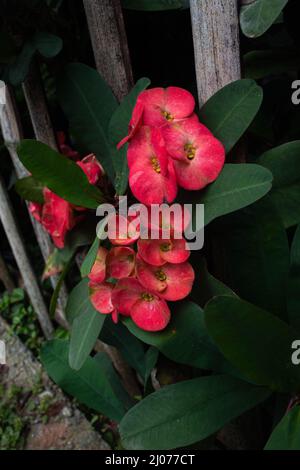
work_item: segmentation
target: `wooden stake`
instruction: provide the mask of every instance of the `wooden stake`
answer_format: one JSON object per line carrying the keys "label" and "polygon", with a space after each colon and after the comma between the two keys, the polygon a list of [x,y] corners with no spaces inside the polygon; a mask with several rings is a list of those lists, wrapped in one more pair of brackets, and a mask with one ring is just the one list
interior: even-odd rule
{"label": "wooden stake", "polygon": [[47,339],[51,338],[53,331],[53,327],[49,317],[48,312],[39,288],[37,281],[26,252],[24,243],[22,239],[14,218],[13,211],[2,177],[0,177],[0,218],[9,242],[24,283],[25,287],[30,299],[30,301],[35,311],[44,334]]}
{"label": "wooden stake", "polygon": [[190,0],[191,17],[193,34],[196,74],[198,91],[199,105],[201,106],[215,93],[222,87],[231,82],[241,78],[239,39],[239,26],[237,0]]}
{"label": "wooden stake", "polygon": [[85,10],[97,69],[112,89],[116,97],[120,101],[126,95],[127,95],[133,84],[133,78],[125,29],[121,5],[119,0],[83,0]]}

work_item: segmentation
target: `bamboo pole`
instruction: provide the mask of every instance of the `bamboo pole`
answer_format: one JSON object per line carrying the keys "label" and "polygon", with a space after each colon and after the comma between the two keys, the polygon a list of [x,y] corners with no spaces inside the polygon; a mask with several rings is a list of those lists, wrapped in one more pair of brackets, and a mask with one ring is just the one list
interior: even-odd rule
{"label": "bamboo pole", "polygon": [[4,259],[0,251],[0,279],[4,285],[5,289],[9,292],[12,292],[15,287],[15,285],[11,275],[8,269]]}
{"label": "bamboo pole", "polygon": [[116,97],[120,101],[126,95],[127,95],[133,84],[133,78],[127,41],[121,5],[119,0],[83,0],[85,10],[97,69],[112,89]]}
{"label": "bamboo pole", "polygon": [[[3,108],[0,118],[1,127],[5,144],[10,154],[18,178],[22,178],[28,176],[28,172],[19,159],[16,150],[17,145],[23,137],[23,134],[17,108],[16,108],[12,91],[7,86],[6,91],[6,103]],[[45,262],[53,251],[54,247],[49,236],[45,231],[39,222],[35,220],[29,212],[30,217],[38,244]],[[65,318],[64,311],[67,299],[67,291],[65,285],[63,285],[58,300],[58,305],[56,311],[56,317],[60,323],[65,324]],[[49,279],[54,289],[58,280],[58,276],[53,276]]]}
{"label": "bamboo pole", "polygon": [[190,4],[194,49],[196,73],[198,91],[199,105],[201,106],[215,93],[221,88],[231,82],[241,78],[240,54],[239,43],[239,26],[237,0],[190,0]]}
{"label": "bamboo pole", "polygon": [[53,331],[53,327],[51,322],[41,293],[25,249],[25,246],[17,226],[10,201],[2,177],[0,177],[0,218],[9,242],[24,283],[27,292],[44,334],[47,339],[51,338]]}

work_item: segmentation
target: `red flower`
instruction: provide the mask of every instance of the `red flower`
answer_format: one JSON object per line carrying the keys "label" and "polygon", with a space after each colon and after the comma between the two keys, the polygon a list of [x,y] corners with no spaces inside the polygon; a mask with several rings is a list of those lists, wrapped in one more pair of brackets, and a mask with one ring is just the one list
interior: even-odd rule
{"label": "red flower", "polygon": [[129,185],[134,196],[145,205],[160,204],[165,200],[170,203],[175,199],[177,192],[177,187],[175,174],[172,160],[168,157],[160,129],[143,126],[139,130],[129,145],[127,154],[129,170]]}
{"label": "red flower", "polygon": [[133,137],[142,123],[142,118],[144,107],[144,105],[141,100],[139,96],[136,103],[136,104],[133,110],[132,117],[129,124],[128,135],[121,140],[117,146],[118,150]]}
{"label": "red flower", "polygon": [[140,239],[138,242],[138,253],[143,260],[147,263],[156,266],[160,266],[164,265],[168,262],[174,264],[185,262],[190,256],[190,251],[188,250],[186,241],[183,238],[179,239],[175,239],[171,239],[149,240]]}
{"label": "red flower", "polygon": [[108,237],[111,243],[115,245],[129,245],[134,243],[139,237],[139,232],[134,223],[133,218],[129,217],[127,218],[121,215],[114,215],[114,214],[109,217],[108,222]]}
{"label": "red flower", "polygon": [[180,300],[188,296],[191,291],[195,276],[192,266],[187,262],[176,264],[167,263],[164,265],[159,267],[150,265],[144,262],[138,254],[137,259],[137,277],[141,284],[157,294],[166,300],[173,301]]}
{"label": "red flower", "polygon": [[140,284],[136,279],[130,278],[124,278],[119,281],[113,291],[112,297],[113,299],[113,303],[118,311],[122,314],[127,316],[131,316],[132,320],[142,329],[148,331],[160,331],[166,327],[170,320],[170,311],[166,302]]}
{"label": "red flower", "polygon": [[39,222],[41,222],[43,205],[39,203],[34,202],[30,202],[29,205],[29,210],[33,217]]}
{"label": "red flower", "polygon": [[92,268],[88,276],[90,280],[91,281],[95,283],[101,283],[105,280],[106,276],[106,260],[108,253],[108,252],[104,247],[100,247],[98,250],[96,258]]}
{"label": "red flower", "polygon": [[134,271],[135,265],[135,252],[131,248],[122,246],[120,247],[115,247],[110,250],[107,259],[107,266],[108,276],[117,279],[125,278],[131,276]]}
{"label": "red flower", "polygon": [[174,160],[174,164],[178,185],[189,190],[197,190],[202,189],[217,178],[223,167],[225,159],[225,151],[223,146],[220,141],[215,138],[208,129],[199,122],[195,117],[170,124],[162,129],[163,134],[167,150]]}
{"label": "red flower", "polygon": [[97,160],[94,154],[90,154],[84,158],[80,161],[76,162],[79,167],[83,170],[86,175],[88,179],[90,184],[96,184],[100,178],[103,174],[103,169],[102,167]]}
{"label": "red flower", "polygon": [[195,101],[192,95],[187,91],[178,87],[169,87],[167,88],[153,88],[142,92],[139,96],[139,100],[144,104],[143,115],[143,124],[149,126],[161,127],[167,123],[179,119],[184,119],[191,115],[195,106]]}
{"label": "red flower", "polygon": [[44,188],[43,193],[45,202],[43,206],[41,222],[45,229],[51,236],[56,247],[60,248],[64,248],[64,242],[67,231],[71,230],[75,224],[72,207],[68,202],[58,196],[47,188]]}
{"label": "red flower", "polygon": [[90,295],[90,300],[93,306],[99,313],[104,314],[111,314],[112,318],[115,323],[117,322],[117,312],[113,304],[112,300],[113,284],[106,282],[101,283],[101,284],[90,281],[89,285]]}

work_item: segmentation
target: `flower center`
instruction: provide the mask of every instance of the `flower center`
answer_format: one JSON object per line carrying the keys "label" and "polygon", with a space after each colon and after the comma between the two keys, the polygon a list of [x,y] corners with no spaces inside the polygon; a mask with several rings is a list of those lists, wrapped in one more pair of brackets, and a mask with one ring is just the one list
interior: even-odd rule
{"label": "flower center", "polygon": [[154,296],[151,294],[146,292],[141,295],[142,299],[148,302],[150,302],[154,300]]}
{"label": "flower center", "polygon": [[167,278],[166,274],[161,270],[159,270],[155,272],[155,275],[157,279],[161,281],[165,281]]}
{"label": "flower center", "polygon": [[151,160],[151,163],[154,170],[158,173],[162,172],[161,171],[159,160],[156,158],[158,157],[152,156],[150,160]]}
{"label": "flower center", "polygon": [[160,245],[160,250],[164,252],[167,252],[171,250],[171,243],[167,242]]}
{"label": "flower center", "polygon": [[184,150],[186,154],[186,158],[187,157],[189,161],[190,160],[194,159],[196,151],[196,148],[190,143],[188,143],[184,145]]}
{"label": "flower center", "polygon": [[166,120],[170,122],[174,120],[174,118],[168,111],[164,110],[163,112],[162,110],[162,115],[164,116]]}

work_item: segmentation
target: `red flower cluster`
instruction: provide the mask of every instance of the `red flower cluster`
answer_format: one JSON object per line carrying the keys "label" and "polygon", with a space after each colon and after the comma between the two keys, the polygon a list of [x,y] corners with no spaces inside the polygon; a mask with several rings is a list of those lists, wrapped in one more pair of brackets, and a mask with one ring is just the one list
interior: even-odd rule
{"label": "red flower cluster", "polygon": [[177,192],[177,186],[190,190],[199,190],[215,180],[219,174],[224,164],[225,156],[224,147],[200,121],[194,112],[195,102],[193,96],[186,90],[177,87],[155,88],[143,91],[139,96],[133,112],[129,127],[129,134],[119,143],[118,148],[129,141],[127,156],[129,169],[129,185],[134,196],[141,202],[147,205],[160,204],[165,200],[170,203],[175,199]]}
{"label": "red flower cluster", "polygon": [[[138,236],[131,227],[132,221],[127,221],[127,234],[123,229],[118,232],[123,235],[110,237],[110,241],[114,246],[109,251],[102,247],[99,248],[95,262],[89,275],[90,297],[92,303],[96,310],[103,314],[112,314],[113,321],[117,322],[118,314],[130,316],[136,325],[147,331],[158,331],[164,329],[170,321],[170,311],[166,301],[176,301],[185,298],[191,291],[194,279],[194,271],[188,260],[190,253],[183,238],[176,239],[174,231],[170,239],[149,240],[140,238],[137,242],[137,253],[129,246],[122,246],[125,240],[127,245],[135,244]],[[117,226],[121,216],[116,216]]]}
{"label": "red flower cluster", "polygon": [[[76,207],[60,197],[47,188],[44,188],[43,192],[44,200],[43,204],[32,202],[29,205],[29,209],[34,218],[40,222],[48,233],[50,234],[56,247],[60,248],[64,248],[66,233],[74,227],[82,218],[75,212],[85,210],[82,208]],[[91,184],[96,184],[102,175],[103,171],[101,166],[97,161],[95,156],[91,154],[87,156],[82,160],[75,163],[83,170]],[[68,156],[71,156],[69,152]]]}

